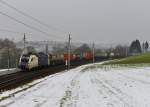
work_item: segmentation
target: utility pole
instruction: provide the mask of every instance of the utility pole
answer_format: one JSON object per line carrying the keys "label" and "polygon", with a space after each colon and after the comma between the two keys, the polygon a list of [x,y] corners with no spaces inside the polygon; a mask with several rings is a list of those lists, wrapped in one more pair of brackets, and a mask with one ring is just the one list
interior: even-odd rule
{"label": "utility pole", "polygon": [[95,61],[95,45],[93,41],[92,51],[93,49],[93,64]]}
{"label": "utility pole", "polygon": [[15,55],[15,66],[17,70],[18,64],[18,60],[17,49],[16,48],[14,49],[15,53],[14,51]]}
{"label": "utility pole", "polygon": [[8,45],[8,51],[7,49],[8,53],[7,52],[8,56],[8,67],[7,65],[8,68],[8,72],[10,68],[10,49]]}
{"label": "utility pole", "polygon": [[24,50],[26,46],[26,44],[25,46],[26,42],[26,36],[24,32],[24,39],[23,37],[24,45]]}
{"label": "utility pole", "polygon": [[70,69],[70,60],[71,48],[71,38],[69,33],[68,45],[68,69]]}
{"label": "utility pole", "polygon": [[47,55],[48,53],[48,44],[46,44],[45,48],[46,50],[45,51]]}

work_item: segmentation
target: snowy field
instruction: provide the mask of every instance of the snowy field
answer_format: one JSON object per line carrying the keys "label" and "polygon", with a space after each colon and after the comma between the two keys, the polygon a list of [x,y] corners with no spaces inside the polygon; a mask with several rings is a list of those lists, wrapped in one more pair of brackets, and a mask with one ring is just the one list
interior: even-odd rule
{"label": "snowy field", "polygon": [[[32,88],[27,88],[23,87],[18,89],[19,91],[14,90],[7,92],[1,93],[1,98],[7,95],[10,97],[0,102],[0,107],[150,107],[150,67],[113,67],[107,66],[103,67],[98,64],[94,64],[96,65],[90,65],[82,66],[67,72],[58,73],[37,81],[35,81],[31,84],[37,84],[30,87]],[[17,94],[13,94],[14,91]]]}

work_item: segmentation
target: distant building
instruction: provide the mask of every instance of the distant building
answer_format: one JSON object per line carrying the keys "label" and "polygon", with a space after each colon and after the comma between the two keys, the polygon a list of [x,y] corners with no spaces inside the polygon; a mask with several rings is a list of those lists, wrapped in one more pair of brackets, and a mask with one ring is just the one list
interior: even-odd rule
{"label": "distant building", "polygon": [[111,52],[110,54],[110,58],[111,57],[115,56],[114,52]]}

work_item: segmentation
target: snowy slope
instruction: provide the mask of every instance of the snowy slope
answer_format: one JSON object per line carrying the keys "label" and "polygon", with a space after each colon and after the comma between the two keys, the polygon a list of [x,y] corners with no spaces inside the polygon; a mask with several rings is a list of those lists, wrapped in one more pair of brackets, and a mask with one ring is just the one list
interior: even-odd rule
{"label": "snowy slope", "polygon": [[[113,68],[105,69],[107,68],[102,68],[97,65],[94,67],[91,65],[87,65],[68,71],[69,72],[64,72],[52,75],[43,79],[39,80],[40,82],[36,85],[26,90],[20,92],[13,95],[9,98],[0,102],[0,106],[13,107],[150,107],[150,67],[127,68]],[[2,93],[1,96],[5,95],[5,93]],[[7,94],[9,93],[8,91]]]}

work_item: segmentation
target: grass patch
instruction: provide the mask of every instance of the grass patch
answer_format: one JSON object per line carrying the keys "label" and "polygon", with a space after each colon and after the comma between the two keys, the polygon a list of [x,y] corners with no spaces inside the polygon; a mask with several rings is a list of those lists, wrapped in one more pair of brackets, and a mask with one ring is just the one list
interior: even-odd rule
{"label": "grass patch", "polygon": [[146,63],[146,64],[150,63],[150,53],[145,53],[145,54],[134,56],[132,56],[118,60],[114,60],[103,64],[103,65],[107,65],[118,64],[142,64]]}

